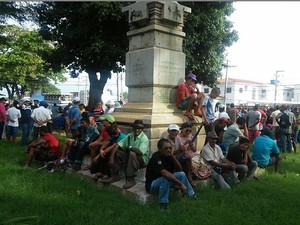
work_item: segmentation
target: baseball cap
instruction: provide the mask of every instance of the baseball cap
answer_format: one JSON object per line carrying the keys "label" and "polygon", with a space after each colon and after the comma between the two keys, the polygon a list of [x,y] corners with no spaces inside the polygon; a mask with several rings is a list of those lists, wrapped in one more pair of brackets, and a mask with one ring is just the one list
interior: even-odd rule
{"label": "baseball cap", "polygon": [[104,115],[100,117],[100,120],[106,120],[110,123],[114,123],[115,122],[115,118],[111,115],[107,114],[108,115]]}
{"label": "baseball cap", "polygon": [[79,102],[80,102],[80,98],[78,97],[74,97],[72,102],[74,103]]}
{"label": "baseball cap", "polygon": [[196,83],[197,81],[197,79],[195,74],[191,73],[190,74],[189,73],[187,77],[195,81]]}
{"label": "baseball cap", "polygon": [[219,107],[220,108],[225,108],[225,105],[224,104],[220,104]]}
{"label": "baseball cap", "polygon": [[170,124],[168,127],[168,128],[169,131],[174,130],[179,131],[179,129],[180,129],[178,125],[174,124]]}
{"label": "baseball cap", "polygon": [[38,104],[41,106],[46,106],[48,104],[44,101],[42,101]]}

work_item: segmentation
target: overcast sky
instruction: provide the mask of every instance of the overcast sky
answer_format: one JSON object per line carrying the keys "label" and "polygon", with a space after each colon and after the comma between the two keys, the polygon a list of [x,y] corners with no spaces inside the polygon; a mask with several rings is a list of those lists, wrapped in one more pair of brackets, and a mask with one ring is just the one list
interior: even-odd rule
{"label": "overcast sky", "polygon": [[229,68],[228,73],[228,77],[246,79],[269,83],[271,79],[274,79],[274,74],[281,69],[285,72],[278,72],[278,79],[283,83],[300,83],[300,29],[300,2],[288,2],[284,1],[278,2],[267,2],[253,1],[245,2],[239,1],[234,3],[235,11],[229,19],[234,22],[234,27],[238,32],[239,36],[239,40],[228,49],[228,56],[229,64],[236,67]]}

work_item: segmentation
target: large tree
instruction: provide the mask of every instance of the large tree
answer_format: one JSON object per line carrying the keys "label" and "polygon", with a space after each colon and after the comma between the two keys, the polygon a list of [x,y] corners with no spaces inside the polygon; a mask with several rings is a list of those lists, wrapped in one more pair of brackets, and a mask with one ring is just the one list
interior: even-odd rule
{"label": "large tree", "polygon": [[186,55],[186,71],[191,71],[197,75],[198,80],[209,86],[215,86],[219,77],[221,76],[222,67],[224,63],[226,55],[226,47],[228,47],[238,40],[238,34],[233,28],[233,23],[227,18],[233,13],[234,9],[231,2],[180,2],[180,4],[186,5],[192,9],[192,13],[188,15],[184,24],[184,32],[186,32],[186,37],[184,41],[183,48]]}
{"label": "large tree", "polygon": [[[78,73],[84,70],[89,74],[90,84],[90,97],[89,106],[95,105],[101,98],[105,84],[110,76],[110,71],[113,70],[117,61],[124,65],[125,55],[128,49],[128,40],[126,36],[128,30],[128,22],[127,15],[121,13],[121,8],[133,2],[72,2],[68,3],[56,2],[45,2],[38,7],[38,20],[41,27],[40,31],[44,38],[58,42],[60,47],[56,59],[68,67],[72,72],[72,76],[76,77]],[[233,12],[232,2],[180,2],[183,4],[192,8],[192,13],[186,18],[184,30],[187,34],[184,44],[184,51],[187,56],[186,71],[193,71],[204,84],[213,86],[216,82],[221,73],[226,47],[230,46],[233,42],[237,40],[237,33],[232,30],[232,23],[228,20],[228,16]],[[99,81],[96,75],[97,71],[101,73]]]}
{"label": "large tree", "polygon": [[[88,73],[90,84],[90,89],[89,106],[92,107],[100,101],[107,79],[111,78],[111,72],[116,66],[116,62],[125,63],[125,54],[128,49],[128,41],[126,33],[129,29],[126,15],[121,12],[123,6],[130,4],[125,2],[45,2],[38,7],[38,21],[41,28],[40,32],[44,38],[58,42],[60,47],[56,59],[64,64],[71,72],[71,77],[77,77],[80,72],[84,71]],[[97,79],[97,72],[100,72],[100,79]]]}
{"label": "large tree", "polygon": [[59,67],[52,68],[52,66],[49,62],[56,48],[54,43],[45,40],[39,35],[37,31],[31,31],[15,25],[4,25],[0,27],[0,73],[1,77],[0,82],[0,88],[5,88],[7,91],[9,99],[13,99],[16,94],[19,98],[24,95],[25,91],[31,91],[34,89],[39,89],[43,87],[49,86],[50,80],[57,81],[64,81],[65,79],[61,72],[63,72],[62,67],[58,68]]}

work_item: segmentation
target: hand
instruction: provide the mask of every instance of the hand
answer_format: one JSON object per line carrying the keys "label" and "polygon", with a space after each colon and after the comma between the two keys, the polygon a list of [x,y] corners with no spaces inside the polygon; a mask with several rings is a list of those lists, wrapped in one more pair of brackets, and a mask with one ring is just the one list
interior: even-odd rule
{"label": "hand", "polygon": [[185,195],[187,192],[187,187],[182,183],[180,183],[179,187],[183,195]]}
{"label": "hand", "polygon": [[103,159],[104,157],[105,159],[106,153],[105,151],[101,149],[100,152],[99,156],[100,155]]}
{"label": "hand", "polygon": [[94,156],[93,162],[96,162],[98,159],[100,155],[98,154],[95,158]]}

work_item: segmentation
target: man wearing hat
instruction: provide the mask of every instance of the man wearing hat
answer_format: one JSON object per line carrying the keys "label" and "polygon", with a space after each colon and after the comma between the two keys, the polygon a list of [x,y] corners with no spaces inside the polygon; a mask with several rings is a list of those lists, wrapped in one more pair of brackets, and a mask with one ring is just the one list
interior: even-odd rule
{"label": "man wearing hat", "polygon": [[40,128],[43,126],[47,126],[47,123],[52,119],[50,113],[50,111],[46,108],[44,107],[48,104],[44,101],[41,101],[38,108],[34,109],[31,115],[32,120],[34,121],[33,134],[33,140],[34,140],[38,139],[39,131],[40,133]]}
{"label": "man wearing hat", "polygon": [[110,158],[109,165],[111,169],[111,178],[105,183],[111,183],[120,180],[119,174],[119,170],[122,163],[125,164],[125,168],[126,182],[123,186],[124,189],[128,189],[132,187],[136,184],[135,178],[135,174],[137,170],[146,166],[147,166],[150,157],[149,140],[145,133],[143,132],[144,124],[142,120],[135,120],[132,126],[133,132],[129,133],[125,138],[118,142],[118,144],[112,149]]}
{"label": "man wearing hat", "polygon": [[21,146],[27,146],[29,139],[31,130],[33,123],[31,118],[32,108],[31,110],[30,100],[28,99],[24,99],[20,106],[21,118],[21,127],[22,131]]}
{"label": "man wearing hat", "polygon": [[[184,115],[188,117],[190,119],[194,119],[193,116],[194,115],[198,116],[202,116],[202,114],[200,110],[200,108],[205,97],[203,93],[198,90],[195,86],[196,82],[197,84],[197,79],[195,74],[189,73],[186,77],[186,81],[179,85],[177,89],[176,96],[177,101],[175,106],[179,109],[185,110],[185,111]],[[196,91],[190,92],[191,88]],[[193,115],[193,111],[194,109],[194,113]]]}
{"label": "man wearing hat", "polygon": [[276,143],[276,141],[271,138],[272,134],[272,132],[269,127],[264,127],[262,131],[260,136],[256,137],[255,144],[254,142],[253,150],[252,159],[256,161],[258,163],[258,167],[264,168],[265,167],[273,166],[274,164],[274,168],[275,172],[277,172],[281,162],[281,158],[279,154],[279,149]]}
{"label": "man wearing hat", "polygon": [[79,97],[74,97],[73,102],[72,100],[73,105],[69,110],[68,114],[66,118],[67,131],[68,130],[70,130],[72,135],[72,138],[75,138],[78,132],[78,129],[80,126],[81,115],[79,107],[80,101]]}
{"label": "man wearing hat", "polygon": [[214,180],[217,187],[223,189],[231,189],[231,186],[228,184],[231,183],[235,184],[240,182],[239,181],[234,171],[236,167],[236,164],[232,162],[225,158],[220,147],[216,144],[218,137],[215,132],[211,131],[207,133],[207,138],[208,142],[203,148],[201,152],[201,155],[206,163],[211,167],[211,176]]}
{"label": "man wearing hat", "polygon": [[1,97],[0,100],[0,140],[2,139],[2,135],[4,130],[6,119],[7,121],[6,114],[6,110],[5,105],[6,99],[3,97]]}

